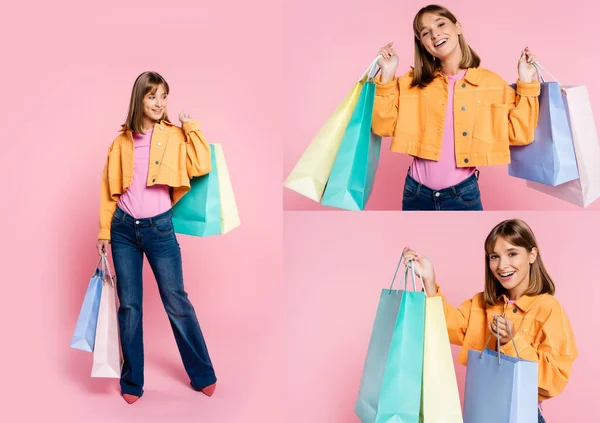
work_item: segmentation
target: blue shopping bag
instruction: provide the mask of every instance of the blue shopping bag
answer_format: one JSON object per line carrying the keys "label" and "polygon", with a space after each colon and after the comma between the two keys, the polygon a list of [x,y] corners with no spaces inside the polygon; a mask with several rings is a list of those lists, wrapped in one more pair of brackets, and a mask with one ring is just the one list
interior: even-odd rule
{"label": "blue shopping bag", "polygon": [[[386,364],[402,298],[404,291],[400,289],[393,289],[396,278],[402,262],[403,255],[399,262],[393,279],[389,289],[382,290],[369,343],[358,394],[354,410],[362,423],[374,423],[378,408],[380,392],[385,370]],[[406,285],[406,280],[408,268],[405,268],[403,279]],[[399,287],[403,286],[401,279]]]}
{"label": "blue shopping bag", "polygon": [[539,98],[539,118],[534,137],[534,142],[528,145],[510,147],[511,162],[509,166],[509,174],[512,176],[552,186],[556,186],[580,178],[576,160],[573,139],[570,127],[567,110],[562,95],[560,86],[558,82],[541,82],[541,92]]}
{"label": "blue shopping bag", "polygon": [[490,335],[483,351],[469,350],[468,357],[464,402],[464,423],[534,423],[538,421],[538,363],[520,359],[519,357],[512,357],[488,349],[487,344],[492,336]]}
{"label": "blue shopping bag", "polygon": [[[104,263],[101,259],[96,267],[95,273],[91,278],[80,311],[74,332],[71,340],[70,347],[93,353],[101,294],[105,271]],[[102,262],[102,267],[99,269],[100,262]]]}
{"label": "blue shopping bag", "polygon": [[416,263],[410,262],[413,276],[413,288],[415,292],[405,290],[403,293],[388,355],[381,388],[375,423],[419,423],[421,409],[424,349],[425,313],[425,292],[416,292],[414,269]]}
{"label": "blue shopping bag", "polygon": [[222,233],[221,210],[221,204],[215,147],[210,144],[211,152],[212,170],[209,174],[194,178],[190,181],[191,187],[190,191],[183,196],[173,207],[173,215],[172,219],[174,231],[178,233],[203,237]]}
{"label": "blue shopping bag", "polygon": [[[347,126],[339,148],[321,201],[323,205],[349,210],[364,210],[372,191],[375,175],[379,162],[381,143],[381,137],[371,132],[373,110],[376,87],[370,78],[364,83],[354,111]],[[373,66],[375,70],[376,62]]]}

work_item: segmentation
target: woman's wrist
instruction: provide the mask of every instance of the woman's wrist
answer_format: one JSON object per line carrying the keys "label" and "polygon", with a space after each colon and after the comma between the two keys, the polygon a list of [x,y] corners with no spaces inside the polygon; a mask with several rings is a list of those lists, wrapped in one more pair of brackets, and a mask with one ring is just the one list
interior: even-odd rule
{"label": "woman's wrist", "polygon": [[395,76],[396,71],[395,67],[394,69],[382,68],[381,75],[381,83],[385,83],[389,82],[393,80]]}

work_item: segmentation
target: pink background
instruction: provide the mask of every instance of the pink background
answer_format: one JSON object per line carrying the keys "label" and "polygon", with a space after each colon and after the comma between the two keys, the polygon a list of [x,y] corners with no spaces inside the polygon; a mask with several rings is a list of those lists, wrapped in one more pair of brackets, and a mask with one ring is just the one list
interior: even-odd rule
{"label": "pink background", "polygon": [[[419,9],[429,3],[422,0],[382,0],[375,2],[364,0],[307,0],[284,3],[284,64],[287,113],[285,123],[283,181],[318,131],[377,54],[380,47],[392,41],[399,56],[398,74],[404,74],[413,63],[413,42],[412,21]],[[494,1],[448,0],[441,3],[450,9],[462,23],[465,38],[482,59],[482,66],[497,73],[511,84],[517,79],[516,65],[522,48],[529,46],[542,64],[563,84],[583,84],[587,86],[598,127],[600,127],[600,83],[588,70],[600,67],[600,56],[590,53],[589,41],[596,37],[596,13],[599,6],[586,0],[572,0],[567,3],[558,1],[530,2],[519,0]],[[576,206],[527,188],[524,180],[509,177],[507,165],[481,168],[480,183],[484,208],[488,210],[524,210],[551,209],[574,210]],[[400,210],[405,176],[412,158],[389,151],[390,139],[383,140],[381,159],[372,196],[368,205],[370,210]],[[286,210],[313,210],[326,208],[284,187],[284,206]],[[600,200],[587,208],[600,209]]]}
{"label": "pink background", "polygon": [[[283,131],[276,105],[281,85],[281,2],[276,0],[242,3],[182,1],[171,4],[160,1],[110,1],[91,3],[61,1],[44,4],[15,3],[5,10],[0,32],[3,43],[3,125],[1,166],[3,177],[2,308],[2,380],[5,391],[0,420],[31,422],[56,417],[65,422],[158,421],[197,422],[263,422],[270,413],[280,414],[281,332],[280,306],[282,269],[281,240],[281,148],[272,135]],[[180,235],[186,286],[206,337],[219,380],[213,399],[191,390],[149,267],[145,268],[144,326],[146,357],[146,395],[131,407],[119,396],[117,380],[90,379],[92,355],[68,348],[84,293],[97,260],[96,245],[100,177],[108,148],[126,116],[131,87],[138,74],[148,69],[159,71],[172,86],[168,110],[174,122],[182,108],[198,118],[208,139],[223,145],[243,225],[225,236],[202,239]]]}
{"label": "pink background", "polygon": [[[570,382],[561,395],[544,403],[544,409],[548,422],[584,421],[600,421],[600,412],[592,400],[599,387],[600,367],[597,356],[600,345],[597,329],[600,319],[595,309],[600,290],[597,283],[597,241],[600,231],[595,213],[551,212],[544,213],[532,212],[442,213],[434,216],[430,213],[311,213],[289,212],[284,215],[285,324],[285,388],[286,406],[290,413],[289,423],[311,422],[346,423],[359,421],[353,410],[381,289],[388,288],[403,247],[407,245],[428,256],[434,263],[438,281],[449,301],[456,306],[482,289],[484,280],[483,243],[490,230],[502,220],[517,217],[526,221],[536,234],[543,259],[557,287],[557,297],[565,309],[572,325],[580,354],[574,365]],[[456,365],[460,391],[464,388],[465,366]],[[453,345],[453,353],[456,360],[459,349]]]}

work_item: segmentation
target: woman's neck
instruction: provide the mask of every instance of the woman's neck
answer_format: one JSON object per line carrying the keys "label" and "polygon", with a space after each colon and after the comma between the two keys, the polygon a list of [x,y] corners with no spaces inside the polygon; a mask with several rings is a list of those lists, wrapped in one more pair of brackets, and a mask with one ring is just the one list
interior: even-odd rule
{"label": "woman's neck", "polygon": [[149,119],[144,119],[142,122],[142,127],[143,131],[147,131],[152,130],[156,122]]}
{"label": "woman's neck", "polygon": [[441,68],[444,75],[453,76],[459,74],[461,70],[460,65],[462,58],[462,53],[460,48],[456,48],[453,53],[451,53],[448,57],[441,61]]}

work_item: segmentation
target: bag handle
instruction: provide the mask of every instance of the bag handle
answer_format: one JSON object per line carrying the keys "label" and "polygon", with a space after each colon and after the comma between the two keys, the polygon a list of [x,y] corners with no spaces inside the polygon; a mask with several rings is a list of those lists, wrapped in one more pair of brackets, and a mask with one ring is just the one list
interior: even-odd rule
{"label": "bag handle", "polygon": [[103,252],[102,251],[101,257],[103,269],[103,272],[108,272],[109,279],[111,284],[114,288],[115,285],[114,282],[114,278],[112,274],[108,260],[105,253]]}
{"label": "bag handle", "polygon": [[[400,287],[402,285],[402,281],[404,281],[404,290],[406,291],[407,286],[408,282],[408,272],[410,268],[412,275],[412,285],[415,292],[417,291],[415,280],[416,279],[415,272],[415,267],[417,268],[417,272],[421,283],[421,288],[427,297],[426,291],[425,293],[421,272],[417,263],[411,260],[405,267],[402,277],[399,284]],[[403,252],[397,265],[395,273],[390,286],[389,290],[392,291],[399,270],[403,261]],[[397,291],[401,290],[398,287]]]}
{"label": "bag handle", "polygon": [[358,82],[362,81],[367,76],[369,81],[375,78],[380,69],[378,66],[378,62],[382,55],[378,55],[372,62],[366,70],[359,79]]}
{"label": "bag handle", "polygon": [[[518,359],[521,359],[513,336],[507,321],[506,317],[502,316],[496,316],[493,321],[497,322],[500,317],[504,318],[506,325]],[[501,365],[500,348],[500,338],[499,334],[496,335],[497,341],[497,348],[498,364]],[[482,350],[480,355],[480,359],[482,359],[485,350],[489,342],[493,335],[491,332]]]}
{"label": "bag handle", "polygon": [[544,70],[544,72],[550,76],[556,82],[560,85],[560,84],[556,77],[555,77],[543,66],[538,62],[536,61],[531,64],[536,68],[536,74],[540,82],[546,82],[540,70]]}

